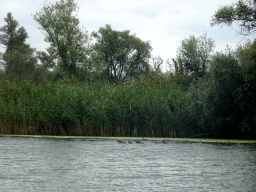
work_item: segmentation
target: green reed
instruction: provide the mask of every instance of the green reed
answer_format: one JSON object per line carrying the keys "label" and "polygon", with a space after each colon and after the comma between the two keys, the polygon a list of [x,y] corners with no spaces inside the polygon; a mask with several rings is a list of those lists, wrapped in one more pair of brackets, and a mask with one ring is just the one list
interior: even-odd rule
{"label": "green reed", "polygon": [[182,131],[178,124],[178,116],[185,106],[186,100],[185,94],[178,88],[160,79],[143,78],[138,81],[122,83],[115,87],[107,84],[99,83],[92,83],[88,84],[80,83],[69,84],[59,82],[55,83],[51,82],[46,82],[40,85],[36,85],[32,82],[26,81],[19,83],[0,83],[0,134],[36,134],[59,135],[77,135],[100,136],[153,136],[157,137],[164,136],[181,136]]}

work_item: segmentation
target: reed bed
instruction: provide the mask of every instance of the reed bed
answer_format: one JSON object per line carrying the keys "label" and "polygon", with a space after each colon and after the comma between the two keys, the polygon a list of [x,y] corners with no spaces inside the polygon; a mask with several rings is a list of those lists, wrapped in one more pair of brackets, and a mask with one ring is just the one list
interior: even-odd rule
{"label": "reed bed", "polygon": [[159,137],[163,136],[168,137],[186,137],[186,130],[180,128],[179,115],[185,106],[186,101],[184,93],[177,87],[173,86],[169,83],[161,84],[154,83],[149,86],[142,80],[141,81],[122,83],[115,87],[108,84],[100,83],[76,83],[70,84],[58,82],[48,82],[38,85],[28,81],[17,83],[0,83],[0,134],[20,134],[59,135],[96,136],[132,136]]}

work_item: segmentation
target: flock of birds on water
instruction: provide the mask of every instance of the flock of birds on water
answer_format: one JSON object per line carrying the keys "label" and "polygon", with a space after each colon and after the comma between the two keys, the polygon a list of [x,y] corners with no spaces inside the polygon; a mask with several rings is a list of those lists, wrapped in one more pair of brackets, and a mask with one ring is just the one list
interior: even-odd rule
{"label": "flock of birds on water", "polygon": [[[135,140],[135,143],[143,144],[143,142],[139,140]],[[167,144],[167,139],[166,141],[165,139],[161,141],[163,144]],[[160,141],[152,140],[152,143],[160,143]],[[116,141],[119,143],[125,143],[125,141],[119,140]],[[134,143],[132,141],[128,141],[129,145],[130,144]],[[147,139],[143,139],[143,141],[147,141]]]}
{"label": "flock of birds on water", "polygon": [[[161,141],[159,140],[160,141],[154,140],[152,140],[152,143],[160,143],[167,144],[169,140],[170,139],[165,140],[165,139]],[[142,141],[146,141],[148,140],[143,138],[143,139],[141,142],[141,140],[135,140],[135,143],[142,144],[144,144],[144,142],[142,142]],[[118,144],[119,143],[125,144],[126,142],[121,140],[117,140]],[[249,143],[250,146],[252,146],[256,147],[256,143]],[[132,144],[133,143],[132,141],[128,141],[128,144]],[[224,143],[227,144],[229,144],[227,145],[231,144],[228,140],[227,142]],[[236,143],[239,145],[240,145],[240,143]],[[202,143],[202,141],[198,142],[201,143]],[[187,142],[189,142],[188,140]]]}

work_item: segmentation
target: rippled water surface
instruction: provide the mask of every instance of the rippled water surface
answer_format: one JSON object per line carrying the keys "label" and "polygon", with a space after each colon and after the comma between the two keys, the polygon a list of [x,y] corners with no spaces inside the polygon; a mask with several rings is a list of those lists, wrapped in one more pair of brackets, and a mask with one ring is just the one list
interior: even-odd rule
{"label": "rippled water surface", "polygon": [[3,192],[37,191],[35,192],[56,191],[100,191],[162,191],[256,191],[256,148],[248,145],[239,145],[235,144],[229,145],[220,144],[186,143],[170,142],[166,144],[155,144],[149,141],[145,141],[144,144],[121,144],[114,140],[73,139],[73,140],[26,138],[14,138],[0,137],[0,191]]}

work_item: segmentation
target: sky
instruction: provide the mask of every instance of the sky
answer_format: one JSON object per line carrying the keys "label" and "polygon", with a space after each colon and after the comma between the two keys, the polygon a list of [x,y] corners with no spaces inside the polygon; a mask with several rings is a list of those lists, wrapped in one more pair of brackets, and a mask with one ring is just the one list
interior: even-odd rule
{"label": "sky", "polygon": [[[138,37],[144,41],[150,41],[153,49],[152,55],[156,57],[159,56],[165,61],[161,69],[166,70],[171,69],[165,63],[168,59],[175,58],[177,49],[181,45],[181,41],[187,38],[191,35],[199,36],[205,33],[216,42],[216,46],[215,51],[225,50],[227,45],[235,49],[238,44],[242,44],[246,42],[246,38],[238,34],[239,28],[235,26],[230,27],[226,26],[217,26],[211,27],[210,24],[213,14],[223,5],[230,5],[238,1],[236,0],[147,0],[131,0],[127,1],[121,0],[75,0],[80,9],[78,13],[81,28],[89,32],[96,31],[107,24],[111,25],[112,29],[120,31],[129,30]],[[38,25],[33,19],[33,14],[40,11],[46,2],[54,3],[57,0],[0,0],[0,28],[6,24],[4,20],[8,12],[12,12],[14,19],[18,21],[19,25],[25,28],[29,37],[25,43],[28,43],[38,51],[44,51],[51,44],[44,42],[44,34],[38,29]],[[4,52],[5,47],[0,44],[0,52]],[[248,38],[253,39],[253,35]]]}

